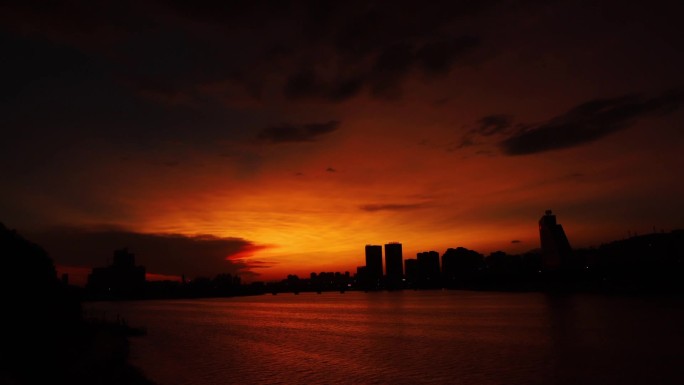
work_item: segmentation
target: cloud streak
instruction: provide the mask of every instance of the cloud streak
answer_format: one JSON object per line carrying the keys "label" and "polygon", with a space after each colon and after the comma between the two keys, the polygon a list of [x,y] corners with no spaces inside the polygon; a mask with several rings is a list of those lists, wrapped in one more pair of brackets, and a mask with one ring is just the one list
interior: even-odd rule
{"label": "cloud streak", "polygon": [[476,127],[470,130],[464,137],[460,148],[476,144],[475,138],[499,137],[498,146],[505,155],[514,156],[534,154],[575,147],[595,141],[631,126],[640,119],[670,113],[678,109],[684,100],[684,88],[678,88],[650,98],[636,95],[629,95],[613,98],[593,99],[578,105],[563,114],[553,117],[542,123],[519,123],[515,124],[511,116],[502,114],[492,114],[479,119]]}
{"label": "cloud streak", "polygon": [[397,203],[382,203],[380,204],[369,204],[361,205],[359,208],[364,211],[372,212],[385,211],[407,211],[421,209],[426,207],[428,205],[425,203],[415,203],[411,204]]}
{"label": "cloud streak", "polygon": [[471,133],[480,135],[485,136],[491,136],[496,134],[505,133],[509,131],[513,125],[512,116],[503,114],[495,114],[493,115],[489,115],[482,118],[478,122],[478,126],[471,131]]}
{"label": "cloud streak", "polygon": [[636,96],[626,96],[609,99],[595,99],[579,105],[565,113],[536,126],[531,126],[511,136],[500,143],[500,147],[504,154],[513,156],[531,154],[574,147],[594,141],[633,125],[637,119],[670,112],[678,108],[684,99],[684,89],[678,89],[650,99]]}
{"label": "cloud streak", "polygon": [[311,142],[316,140],[320,137],[333,132],[339,128],[340,122],[335,120],[331,120],[324,123],[314,123],[299,125],[285,124],[274,126],[266,127],[258,134],[257,139],[262,142],[277,144],[278,143],[307,142]]}

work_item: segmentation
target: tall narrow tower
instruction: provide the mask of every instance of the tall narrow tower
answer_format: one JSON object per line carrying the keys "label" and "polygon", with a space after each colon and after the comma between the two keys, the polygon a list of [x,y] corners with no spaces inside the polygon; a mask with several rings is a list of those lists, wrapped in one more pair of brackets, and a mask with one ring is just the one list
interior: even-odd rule
{"label": "tall narrow tower", "polygon": [[366,275],[371,282],[373,286],[377,286],[381,280],[383,275],[382,254],[382,246],[378,245],[365,245]]}
{"label": "tall narrow tower", "polygon": [[393,242],[391,243],[385,244],[385,258],[386,268],[387,288],[400,288],[403,281],[403,265],[402,244],[400,243]]}
{"label": "tall narrow tower", "polygon": [[556,222],[556,217],[551,210],[547,210],[539,222],[540,239],[542,252],[542,265],[545,270],[556,270],[567,267],[571,254],[571,248],[562,226]]}

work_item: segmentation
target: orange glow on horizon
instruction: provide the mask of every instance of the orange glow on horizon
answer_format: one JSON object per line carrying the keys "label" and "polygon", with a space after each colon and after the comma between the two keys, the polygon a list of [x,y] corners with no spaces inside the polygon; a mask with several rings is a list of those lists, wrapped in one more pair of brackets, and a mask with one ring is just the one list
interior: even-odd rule
{"label": "orange glow on horizon", "polygon": [[[590,218],[574,216],[576,207],[600,206],[624,189],[633,188],[634,180],[627,178],[600,178],[578,175],[576,170],[591,168],[595,174],[612,175],[623,171],[631,159],[616,156],[596,165],[589,156],[594,150],[589,146],[570,152],[547,154],[543,163],[535,156],[516,158],[514,162],[503,162],[499,157],[475,155],[454,158],[452,153],[419,145],[413,131],[398,130],[391,138],[385,135],[387,125],[400,124],[393,118],[381,123],[376,117],[373,121],[348,122],[346,133],[339,133],[335,142],[316,144],[329,148],[325,153],[300,151],[300,145],[269,148],[266,155],[278,160],[248,176],[238,176],[232,166],[215,165],[186,176],[187,183],[167,189],[158,188],[174,181],[169,176],[150,181],[147,170],[139,170],[140,189],[133,195],[124,190],[117,195],[134,216],[135,231],[152,233],[209,234],[221,237],[237,237],[251,242],[253,246],[227,259],[259,262],[251,269],[263,279],[279,279],[288,274],[307,274],[313,271],[354,271],[364,263],[363,247],[367,244],[383,244],[393,239],[404,244],[404,258],[413,258],[418,251],[435,250],[442,253],[448,248],[462,246],[487,254],[498,249],[517,254],[539,247],[537,221],[546,209],[554,209],[575,247],[594,245],[625,233],[620,218]],[[373,148],[379,144],[393,150],[391,158]],[[445,127],[431,127],[439,133]],[[192,154],[200,162],[202,154]],[[361,131],[366,139],[358,140]]]}
{"label": "orange glow on horizon", "polygon": [[[183,164],[163,169],[141,157],[122,161],[106,161],[98,167],[112,177],[88,191],[95,197],[109,202],[118,209],[107,215],[94,216],[89,212],[69,210],[55,203],[55,215],[72,223],[110,223],[138,233],[200,235],[242,239],[251,246],[226,258],[260,275],[246,280],[277,280],[289,274],[307,275],[319,271],[354,271],[364,263],[363,245],[398,241],[404,245],[404,258],[414,258],[416,253],[433,249],[441,254],[448,248],[462,246],[486,254],[499,250],[516,254],[539,247],[537,221],[546,209],[554,209],[573,247],[584,247],[619,238],[628,230],[647,229],[654,223],[667,228],[678,224],[657,222],[657,211],[651,211],[652,218],[635,209],[633,203],[653,194],[651,188],[665,180],[674,185],[680,182],[666,169],[653,169],[641,160],[660,150],[657,146],[641,146],[626,134],[623,142],[593,143],[573,149],[512,158],[500,154],[496,141],[459,149],[453,127],[476,120],[484,113],[476,108],[461,111],[455,121],[434,121],[429,113],[436,107],[416,101],[404,110],[362,97],[339,106],[343,128],[315,142],[291,143],[263,146],[240,142],[220,143],[224,158],[177,142],[160,152],[184,157]],[[659,190],[659,202],[678,202],[677,188]],[[293,116],[306,120],[310,105],[292,109]],[[682,159],[667,154],[670,164],[684,166]],[[550,115],[528,109],[526,113],[531,117]],[[259,160],[253,164],[240,158],[247,155]],[[119,159],[114,152],[107,159]],[[658,146],[675,146],[667,142]]]}

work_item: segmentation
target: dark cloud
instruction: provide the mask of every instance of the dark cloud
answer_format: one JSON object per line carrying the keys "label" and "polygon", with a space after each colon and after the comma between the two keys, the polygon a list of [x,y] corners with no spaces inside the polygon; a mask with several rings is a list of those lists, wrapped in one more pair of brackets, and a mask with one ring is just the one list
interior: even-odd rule
{"label": "dark cloud", "polygon": [[468,134],[461,139],[461,141],[456,144],[451,144],[447,149],[448,152],[452,152],[458,149],[474,146],[478,144],[472,137],[472,135]]}
{"label": "dark cloud", "polygon": [[315,71],[311,68],[303,68],[289,77],[285,86],[285,94],[290,97],[295,98],[305,97],[310,95],[323,96],[328,92],[328,89],[317,81]]}
{"label": "dark cloud", "polygon": [[0,7],[0,22],[25,35],[44,36],[56,42],[82,47],[87,47],[95,49],[105,49],[113,44],[121,42],[133,30],[143,30],[145,25],[145,9],[127,6],[124,2],[104,2],[96,4],[86,1],[48,2],[18,1],[4,1]]}
{"label": "dark cloud", "polygon": [[480,45],[480,41],[477,37],[471,36],[460,36],[452,39],[430,42],[422,46],[416,53],[416,59],[424,73],[436,75],[444,74],[450,71],[458,59],[465,56],[475,49]]}
{"label": "dark cloud", "polygon": [[452,152],[456,150],[479,145],[483,143],[477,141],[476,137],[486,137],[504,134],[511,131],[513,128],[513,123],[512,116],[504,114],[492,114],[480,118],[476,123],[475,127],[466,132],[460,140],[459,142],[451,144],[447,149],[448,152]]}
{"label": "dark cloud", "polygon": [[[431,76],[446,75],[457,63],[459,58],[467,56],[479,46],[479,39],[469,36],[460,36],[453,39],[423,43],[404,41],[395,42],[386,46],[379,46],[372,50],[362,50],[354,56],[332,54],[331,59],[337,63],[336,70],[317,69],[311,65],[299,68],[288,78],[284,88],[284,94],[291,99],[321,99],[333,102],[343,101],[356,96],[367,89],[373,97],[384,98],[395,98],[401,95],[401,86],[410,75],[418,71]],[[351,72],[348,68],[355,68]]]}
{"label": "dark cloud", "polygon": [[[43,111],[54,103],[44,97],[71,89],[75,95],[65,95],[58,99],[97,104],[96,108],[77,108],[57,105],[53,108],[61,114],[71,114],[63,120],[87,119],[89,115],[127,127],[137,124],[164,134],[166,126],[180,120],[168,116],[183,113],[191,116],[184,121],[209,120],[208,124],[218,127],[228,118],[212,110],[219,104],[241,109],[263,101],[264,95],[277,95],[280,90],[290,99],[310,98],[332,102],[347,100],[365,92],[376,97],[398,97],[405,81],[414,71],[436,76],[447,73],[480,46],[479,39],[454,26],[456,22],[488,10],[501,1],[437,1],[426,4],[420,1],[334,2],[270,1],[190,4],[184,1],[142,1],[133,6],[127,2],[104,2],[76,1],[43,3],[10,1],[0,4],[0,41],[7,50],[3,64],[10,66],[0,76],[4,86],[0,98],[13,98],[19,91],[36,99],[16,101],[29,111]],[[64,82],[49,82],[32,91],[26,86],[43,78],[63,78]],[[56,120],[48,113],[30,114],[52,121]],[[12,105],[8,110],[12,117],[22,118]],[[159,104],[159,110],[143,104],[150,101]],[[137,136],[143,131],[136,128],[130,130]],[[84,126],[101,127],[85,121]]]}
{"label": "dark cloud", "polygon": [[132,232],[114,228],[94,229],[72,228],[56,228],[46,231],[30,234],[30,238],[45,248],[57,265],[90,267],[105,266],[110,261],[114,250],[127,246],[136,256],[136,261],[147,268],[148,273],[178,276],[184,274],[189,277],[202,276],[213,276],[220,273],[242,274],[251,276],[258,274],[253,269],[268,265],[246,258],[252,253],[266,247],[241,238],[223,238],[206,235],[188,236],[176,234],[149,234]]}
{"label": "dark cloud", "polygon": [[489,136],[501,133],[505,133],[507,131],[511,128],[513,123],[512,116],[503,114],[495,114],[493,115],[489,115],[482,118],[478,121],[478,126],[474,128],[471,132],[477,134],[484,136]]}
{"label": "dark cloud", "polygon": [[182,86],[165,81],[162,79],[156,79],[144,77],[133,77],[120,79],[122,83],[129,87],[138,97],[152,101],[157,103],[174,107],[184,106],[189,107],[195,106],[196,98],[193,94],[183,90]]}
{"label": "dark cloud", "polygon": [[400,43],[385,48],[378,56],[370,72],[366,78],[371,88],[371,93],[375,96],[390,97],[400,94],[399,85],[410,72],[416,60],[412,45],[405,43]]}
{"label": "dark cloud", "polygon": [[363,205],[359,207],[361,210],[370,212],[383,211],[403,211],[421,209],[426,207],[428,205],[425,203],[415,203],[411,204],[395,203],[383,203],[381,204],[369,204]]}
{"label": "dark cloud", "polygon": [[684,100],[684,88],[677,88],[651,98],[635,95],[629,95],[613,98],[590,100],[544,122],[535,124],[525,123],[514,123],[511,115],[493,114],[484,117],[477,121],[477,126],[466,133],[462,139],[459,148],[468,147],[477,144],[476,137],[505,137],[498,144],[503,153],[510,156],[531,154],[573,147],[594,141],[629,127],[641,118],[670,113],[679,108]]}
{"label": "dark cloud", "polygon": [[517,244],[521,243],[521,241],[516,239],[517,240],[511,240],[512,245],[513,244]]}
{"label": "dark cloud", "polygon": [[330,80],[321,78],[313,68],[307,67],[299,70],[288,78],[284,88],[284,92],[286,96],[293,99],[318,98],[334,102],[345,100],[355,96],[361,91],[363,84],[363,79],[359,76],[343,76]]}
{"label": "dark cloud", "polygon": [[314,123],[299,125],[284,124],[276,126],[271,126],[264,129],[258,134],[258,140],[265,142],[272,143],[303,142],[309,142],[314,141],[323,135],[331,133],[339,128],[339,121],[332,120],[325,123]]}
{"label": "dark cloud", "polygon": [[416,73],[423,73],[432,77],[447,74],[481,46],[479,37],[455,31],[452,24],[460,18],[475,15],[488,9],[500,1],[437,1],[427,4],[417,1],[382,1],[370,2],[350,2],[310,3],[304,13],[304,51],[317,53],[302,56],[302,61],[288,76],[284,89],[286,97],[297,99],[319,99],[335,102],[344,101],[365,92],[376,98],[396,98],[400,96],[402,86],[409,77]]}
{"label": "dark cloud", "polygon": [[579,105],[562,115],[555,117],[544,123],[530,127],[509,137],[500,143],[502,151],[508,155],[524,155],[572,147],[591,142],[617,131],[624,129],[632,125],[637,119],[649,116],[671,112],[679,107],[684,99],[684,89],[677,89],[653,98],[645,98],[637,96],[626,96],[609,99],[595,99]]}

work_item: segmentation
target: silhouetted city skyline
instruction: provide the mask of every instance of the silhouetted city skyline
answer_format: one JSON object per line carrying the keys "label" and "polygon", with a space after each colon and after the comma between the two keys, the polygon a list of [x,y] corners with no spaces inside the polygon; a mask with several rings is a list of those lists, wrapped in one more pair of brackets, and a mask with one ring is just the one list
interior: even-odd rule
{"label": "silhouetted city skyline", "polygon": [[[684,1],[476,1],[357,0],[345,1],[9,1],[0,2],[0,260],[4,327],[0,327],[0,385],[74,384],[79,385],[152,385],[146,374],[168,385],[277,383],[318,385],[355,384],[637,384],[681,385],[684,376],[677,366],[684,335],[676,334],[684,315],[684,155],[684,40],[681,36]],[[154,325],[147,338],[132,344],[128,339],[144,330],[126,322],[136,318]],[[83,309],[108,311],[110,317],[89,316]],[[129,355],[147,364],[139,370],[128,361]],[[119,318],[118,309],[135,315]]]}
{"label": "silhouetted city skyline", "polygon": [[[249,295],[266,293],[314,291],[320,293],[324,291],[431,289],[515,290],[546,290],[550,288],[573,290],[597,290],[625,288],[638,291],[660,291],[669,286],[673,292],[679,292],[675,277],[684,258],[684,231],[655,232],[608,243],[596,248],[573,250],[563,228],[550,209],[539,220],[539,249],[522,254],[508,254],[499,250],[486,255],[460,246],[448,249],[441,255],[435,250],[416,253],[416,258],[403,258],[403,244],[391,241],[383,246],[369,244],[364,247],[364,265],[358,266],[355,273],[330,271],[312,272],[306,278],[290,273],[285,280],[243,282],[239,275],[217,273],[212,276],[183,277],[176,281],[147,281],[145,266],[136,265],[136,255],[126,248],[114,250],[110,265],[92,268],[84,296],[91,299],[159,298]],[[69,277],[65,273],[61,281],[68,285]]]}
{"label": "silhouetted city skyline", "polygon": [[314,280],[316,273],[311,273],[311,281],[303,280],[295,275],[289,275],[286,281],[269,283],[272,293],[287,292],[334,290],[365,290],[437,289],[512,290],[614,290],[655,291],[670,290],[674,293],[681,293],[684,288],[679,285],[674,271],[681,271],[684,260],[684,230],[678,230],[667,234],[663,232],[631,237],[605,244],[598,248],[573,250],[562,227],[551,210],[547,210],[539,221],[539,250],[519,255],[510,255],[500,251],[492,252],[487,256],[463,247],[448,248],[441,257],[437,251],[420,252],[415,257],[404,260],[405,274],[399,275],[398,263],[402,260],[402,243],[394,242],[385,244],[385,274],[382,275],[382,248],[378,245],[365,245],[365,266],[359,266],[355,275],[329,272],[317,274],[332,277],[324,286]]}

